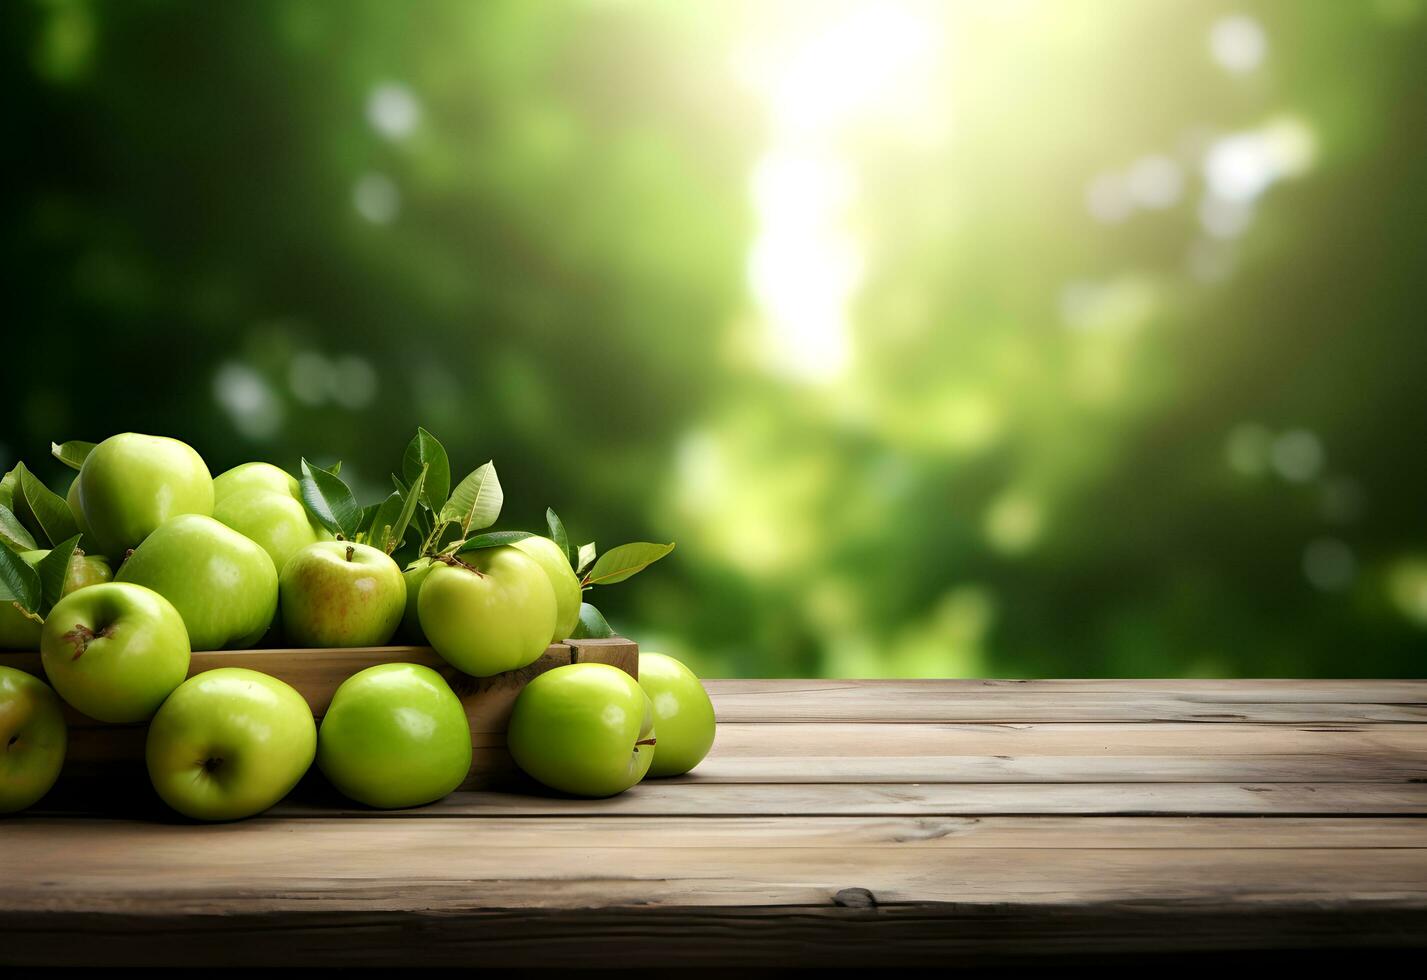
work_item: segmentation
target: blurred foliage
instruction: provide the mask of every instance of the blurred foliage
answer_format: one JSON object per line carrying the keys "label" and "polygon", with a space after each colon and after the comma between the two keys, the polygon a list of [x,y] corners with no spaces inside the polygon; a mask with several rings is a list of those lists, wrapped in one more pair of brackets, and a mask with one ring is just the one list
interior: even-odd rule
{"label": "blurred foliage", "polygon": [[365,503],[377,500],[418,423],[441,437],[460,473],[494,456],[508,492],[503,526],[539,529],[553,504],[578,541],[679,540],[678,553],[603,604],[614,626],[711,674],[856,676],[1427,675],[1427,411],[1423,411],[1427,8],[1420,0],[1343,3],[1093,0],[927,3],[393,2],[101,3],[33,0],[5,5],[2,63],[13,119],[3,239],[10,281],[2,461],[22,457],[59,491],[68,472],[46,456],[47,442],[137,429],[189,440],[217,472],[245,460],[337,460]]}

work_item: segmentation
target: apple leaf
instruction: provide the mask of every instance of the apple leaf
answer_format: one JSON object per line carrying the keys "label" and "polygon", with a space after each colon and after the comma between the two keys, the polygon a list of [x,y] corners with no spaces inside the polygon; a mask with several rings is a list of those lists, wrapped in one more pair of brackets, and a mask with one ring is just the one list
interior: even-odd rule
{"label": "apple leaf", "polygon": [[342,460],[338,460],[328,467],[314,467],[335,476],[339,476],[342,468]]}
{"label": "apple leaf", "polygon": [[581,603],[578,621],[571,634],[570,639],[601,639],[614,637],[616,634],[596,607],[588,603]]}
{"label": "apple leaf", "polygon": [[608,585],[624,581],[671,553],[675,547],[674,543],[663,544],[640,542],[617,546],[601,555],[584,578],[582,585]]}
{"label": "apple leaf", "polygon": [[364,543],[371,544],[373,521],[383,502],[362,506],[359,521],[359,527],[363,529],[358,535],[358,540]]}
{"label": "apple leaf", "polygon": [[314,518],[332,533],[337,534],[348,540],[354,540],[361,527],[362,508],[358,505],[351,490],[340,477],[330,471],[314,466],[303,457],[301,464],[300,494],[305,505]]}
{"label": "apple leaf", "polygon": [[462,480],[440,511],[440,521],[456,521],[463,536],[490,526],[498,519],[503,503],[503,492],[493,462],[488,461]]}
{"label": "apple leaf", "polygon": [[19,464],[0,478],[0,504],[13,511],[15,494],[18,487],[18,474]]}
{"label": "apple leaf", "polygon": [[39,611],[47,615],[49,611],[60,598],[70,562],[79,543],[80,535],[76,534],[68,540],[51,549],[49,553],[35,565],[41,584],[41,607]]}
{"label": "apple leaf", "polygon": [[43,546],[52,546],[80,532],[66,500],[53,492],[27,469],[23,463],[18,465],[19,475],[19,496],[23,501],[23,508],[17,507],[15,513],[36,536]]}
{"label": "apple leaf", "polygon": [[21,551],[36,550],[38,546],[31,533],[27,530],[8,506],[0,504],[0,541],[8,548],[17,552]]}
{"label": "apple leaf", "polygon": [[458,547],[455,553],[458,554],[507,545],[536,536],[530,532],[520,531],[497,531],[478,535],[468,539]]}
{"label": "apple leaf", "polygon": [[577,575],[583,574],[594,562],[597,554],[596,546],[594,542],[590,542],[579,546],[577,556],[577,561],[575,568]]}
{"label": "apple leaf", "polygon": [[365,541],[369,545],[390,554],[387,546],[403,506],[403,497],[399,492],[393,492],[383,501],[371,508],[371,514],[363,513],[367,528]]}
{"label": "apple leaf", "polygon": [[428,464],[423,464],[412,483],[411,490],[406,496],[402,506],[396,518],[392,523],[389,532],[389,540],[379,547],[390,555],[404,541],[407,530],[417,509],[417,503],[422,497],[429,471]]}
{"label": "apple leaf", "polygon": [[574,566],[575,558],[571,550],[568,536],[565,527],[554,510],[547,507],[546,516],[547,527],[550,531],[550,536],[570,564]]}
{"label": "apple leaf", "polygon": [[0,602],[10,602],[17,605],[26,612],[33,614],[39,610],[42,594],[42,588],[38,571],[16,553],[7,549],[0,549]]}
{"label": "apple leaf", "polygon": [[95,444],[87,441],[72,440],[61,444],[51,443],[51,452],[54,458],[75,470],[81,469],[83,463],[91,451],[95,448]]}
{"label": "apple leaf", "polygon": [[426,472],[424,485],[419,497],[433,513],[440,513],[446,503],[450,489],[450,468],[448,456],[441,443],[430,432],[418,426],[417,434],[407,446],[402,463],[402,476],[414,486],[419,473],[425,468]]}

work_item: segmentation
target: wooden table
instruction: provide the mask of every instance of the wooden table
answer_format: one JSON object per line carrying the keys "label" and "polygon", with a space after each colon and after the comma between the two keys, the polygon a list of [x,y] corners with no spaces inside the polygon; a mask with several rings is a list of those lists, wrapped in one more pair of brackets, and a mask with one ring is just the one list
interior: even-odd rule
{"label": "wooden table", "polygon": [[710,683],[721,724],[716,749],[693,776],[645,784],[613,800],[578,802],[529,789],[459,793],[424,809],[385,814],[346,806],[315,782],[263,817],[224,826],[191,825],[164,816],[141,784],[97,812],[77,787],[58,791],[36,811],[0,821],[0,963],[552,964],[1062,962],[1077,956],[1235,950],[1387,949],[1427,945],[1427,681],[723,681]]}

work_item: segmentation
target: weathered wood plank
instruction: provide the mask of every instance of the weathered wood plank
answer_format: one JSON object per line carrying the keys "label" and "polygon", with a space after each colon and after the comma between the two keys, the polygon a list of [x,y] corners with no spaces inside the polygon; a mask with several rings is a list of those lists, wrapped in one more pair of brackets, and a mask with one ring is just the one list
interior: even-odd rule
{"label": "weathered wood plank", "polygon": [[[717,783],[694,776],[647,781],[632,791],[604,801],[558,797],[518,777],[499,790],[459,791],[430,805],[412,810],[378,811],[350,803],[314,777],[270,812],[280,816],[391,819],[461,816],[498,818],[616,816],[864,815],[873,816],[1052,814],[1117,815],[1254,815],[1258,816],[1427,815],[1427,783],[1153,783],[775,784]],[[95,796],[90,783],[61,784],[22,818],[100,816],[174,820],[149,789],[141,770],[127,773],[128,791]]]}
{"label": "weathered wood plank", "polygon": [[1284,724],[1427,723],[1427,681],[1260,681],[1246,689],[1238,690],[1236,681],[1170,681],[1112,682],[967,680],[963,681],[803,681],[711,680],[707,682],[720,722],[786,723],[791,722],[875,722],[894,723],[981,722],[1006,723],[1165,722]]}
{"label": "weathered wood plank", "polygon": [[1421,704],[1427,701],[1427,679],[1352,679],[1248,678],[1218,679],[1196,678],[1058,678],[1022,679],[991,678],[837,679],[805,679],[711,678],[705,682],[723,691],[790,697],[811,692],[821,697],[849,688],[880,691],[906,691],[920,694],[957,695],[988,693],[1002,698],[1010,694],[1043,693],[1066,697],[1104,693],[1136,695],[1171,694],[1211,696],[1220,701],[1360,702]]}
{"label": "weathered wood plank", "polygon": [[[612,816],[595,814],[580,819],[574,833],[570,819],[553,816],[527,816],[499,823],[474,819],[462,832],[481,845],[497,837],[503,846],[584,852],[591,847],[643,851],[652,848],[808,849],[875,848],[950,851],[965,849],[1156,849],[1293,848],[1298,849],[1427,848],[1427,814],[1415,817],[1283,817],[1267,821],[1240,817],[896,816],[855,817],[755,816],[719,817],[675,816]],[[242,825],[258,833],[288,833],[292,817],[272,812]],[[90,855],[72,855],[45,868],[60,874],[90,874],[95,871]],[[118,845],[145,822],[88,822],[90,832],[122,836]],[[393,830],[361,821],[354,836],[374,843]],[[305,821],[302,833],[323,832],[336,818],[329,811],[320,822]],[[35,818],[19,818],[20,840],[47,835],[33,829]],[[200,825],[186,825],[175,832],[199,834]],[[399,877],[404,871],[390,867],[389,873]]]}
{"label": "weathered wood plank", "polygon": [[1407,759],[1420,759],[1427,768],[1427,725],[1375,724],[1315,726],[1167,723],[1152,725],[1129,723],[964,723],[891,724],[887,723],[789,723],[774,726],[760,723],[721,723],[712,753],[716,758],[779,757],[795,758],[964,755],[1117,756],[1333,755],[1390,755]]}
{"label": "weathered wood plank", "polygon": [[1175,847],[965,847],[958,835],[925,835],[908,826],[901,841],[889,836],[880,846],[803,838],[803,846],[790,846],[797,829],[777,839],[667,845],[656,838],[643,848],[612,846],[578,825],[555,835],[561,842],[512,840],[498,823],[465,819],[408,821],[397,834],[384,822],[333,820],[283,823],[271,821],[176,828],[144,823],[86,821],[18,822],[5,827],[7,865],[0,912],[144,910],[145,915],[280,911],[288,909],[397,910],[643,906],[828,905],[846,888],[866,889],[879,904],[946,902],[1076,904],[1154,900],[1175,904],[1209,901],[1241,907],[1301,906],[1427,909],[1427,847],[1209,847]]}
{"label": "weathered wood plank", "polygon": [[[773,726],[731,722],[720,727],[713,752],[697,771],[703,780],[723,782],[1086,782],[1169,781],[1254,782],[1399,781],[1427,777],[1427,726],[1363,725],[1311,730],[1291,726],[1090,724],[1082,725],[1000,725],[788,724]],[[142,758],[145,729],[140,726],[113,726],[100,729],[78,728],[70,732],[69,758],[72,766]],[[500,732],[473,733],[473,787],[514,770]]]}
{"label": "weathered wood plank", "polygon": [[1287,755],[1236,755],[1221,758],[1159,755],[1133,756],[909,756],[792,758],[788,757],[711,757],[699,766],[698,775],[704,781],[730,783],[977,783],[1213,782],[1344,782],[1359,785],[1368,782],[1405,782],[1427,777],[1421,758],[1403,758],[1387,755]]}

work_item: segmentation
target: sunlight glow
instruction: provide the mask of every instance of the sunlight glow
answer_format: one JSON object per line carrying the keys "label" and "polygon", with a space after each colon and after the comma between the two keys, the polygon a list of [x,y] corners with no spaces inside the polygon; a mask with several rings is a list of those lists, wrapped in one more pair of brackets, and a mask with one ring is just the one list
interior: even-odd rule
{"label": "sunlight glow", "polygon": [[[916,111],[927,88],[925,78],[934,57],[932,23],[908,5],[868,3],[838,9],[842,17],[792,31],[789,46],[771,45],[740,66],[769,107],[771,142],[755,166],[750,186],[759,228],[748,258],[749,285],[767,326],[767,362],[775,372],[805,382],[832,382],[846,375],[852,356],[850,310],[862,280],[864,259],[861,244],[847,226],[856,195],[855,179],[840,146],[850,127],[867,116]],[[825,8],[809,7],[821,19]]]}

